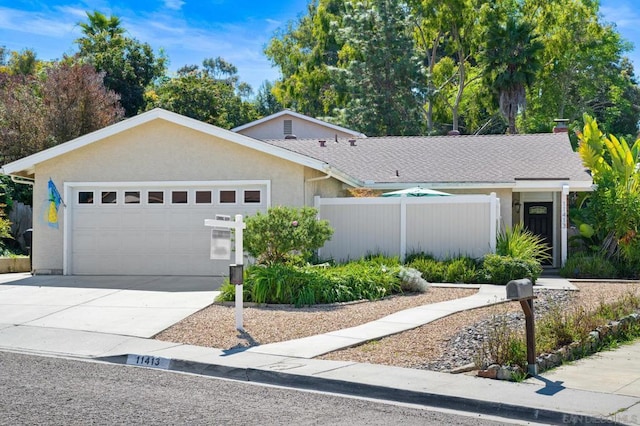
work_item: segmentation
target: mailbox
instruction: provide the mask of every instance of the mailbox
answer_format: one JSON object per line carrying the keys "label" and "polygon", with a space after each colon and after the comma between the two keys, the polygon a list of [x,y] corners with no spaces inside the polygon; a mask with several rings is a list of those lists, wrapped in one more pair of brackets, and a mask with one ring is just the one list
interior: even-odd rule
{"label": "mailbox", "polygon": [[533,285],[530,279],[525,278],[523,279],[513,280],[508,282],[506,286],[506,299],[514,301],[532,299],[534,298],[533,289]]}

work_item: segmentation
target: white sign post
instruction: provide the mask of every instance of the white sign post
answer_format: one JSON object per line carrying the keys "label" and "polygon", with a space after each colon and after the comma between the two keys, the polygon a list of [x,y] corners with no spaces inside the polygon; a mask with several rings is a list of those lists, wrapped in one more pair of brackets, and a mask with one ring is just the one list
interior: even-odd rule
{"label": "white sign post", "polygon": [[[243,231],[246,227],[246,225],[243,221],[243,216],[238,214],[235,217],[235,222],[225,220],[215,219],[205,219],[204,225],[217,228],[232,229],[235,231],[235,264],[241,266],[243,265]],[[236,330],[243,331],[243,284],[236,284],[235,289],[235,312]],[[226,259],[230,259],[230,255],[227,255]]]}

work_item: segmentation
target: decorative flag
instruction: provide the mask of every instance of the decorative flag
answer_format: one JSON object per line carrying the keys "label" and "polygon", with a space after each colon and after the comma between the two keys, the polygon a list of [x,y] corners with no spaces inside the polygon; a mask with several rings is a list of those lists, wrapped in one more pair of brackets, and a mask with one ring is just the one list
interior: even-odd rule
{"label": "decorative flag", "polygon": [[58,228],[58,209],[60,204],[64,204],[60,195],[54,183],[50,177],[48,184],[48,203],[49,201],[47,219],[49,227]]}

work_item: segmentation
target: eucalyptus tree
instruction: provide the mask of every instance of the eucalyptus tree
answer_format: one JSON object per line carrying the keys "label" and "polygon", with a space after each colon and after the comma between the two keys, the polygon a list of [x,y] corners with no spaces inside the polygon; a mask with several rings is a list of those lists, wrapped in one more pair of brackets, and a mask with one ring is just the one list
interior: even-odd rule
{"label": "eucalyptus tree", "polygon": [[166,67],[166,59],[162,51],[157,57],[149,43],[142,43],[132,37],[126,37],[126,30],[122,27],[120,19],[116,16],[107,17],[98,11],[92,13],[87,13],[87,22],[79,22],[83,35],[75,41],[79,47],[79,56],[85,61],[93,65],[97,70],[105,73],[104,83],[106,87],[114,91],[120,95],[120,101],[125,111],[126,116],[133,116],[143,109],[145,88],[155,79],[164,75]]}
{"label": "eucalyptus tree", "polygon": [[265,53],[273,65],[278,67],[282,76],[274,85],[273,93],[279,103],[283,106],[311,116],[323,116],[332,114],[335,108],[343,105],[343,99],[337,91],[330,69],[337,66],[339,60],[338,53],[342,47],[342,42],[338,40],[337,29],[341,27],[342,16],[344,12],[344,0],[311,0],[306,13],[295,22],[289,22],[286,28],[279,30],[265,48]]}

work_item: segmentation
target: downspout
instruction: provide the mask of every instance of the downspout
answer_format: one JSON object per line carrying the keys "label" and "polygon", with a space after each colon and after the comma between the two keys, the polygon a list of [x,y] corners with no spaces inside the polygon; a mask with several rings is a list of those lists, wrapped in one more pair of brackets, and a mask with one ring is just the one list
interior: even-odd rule
{"label": "downspout", "polygon": [[32,186],[34,185],[35,181],[34,179],[28,178],[23,177],[15,175],[9,175],[12,181],[18,184],[24,184]]}

